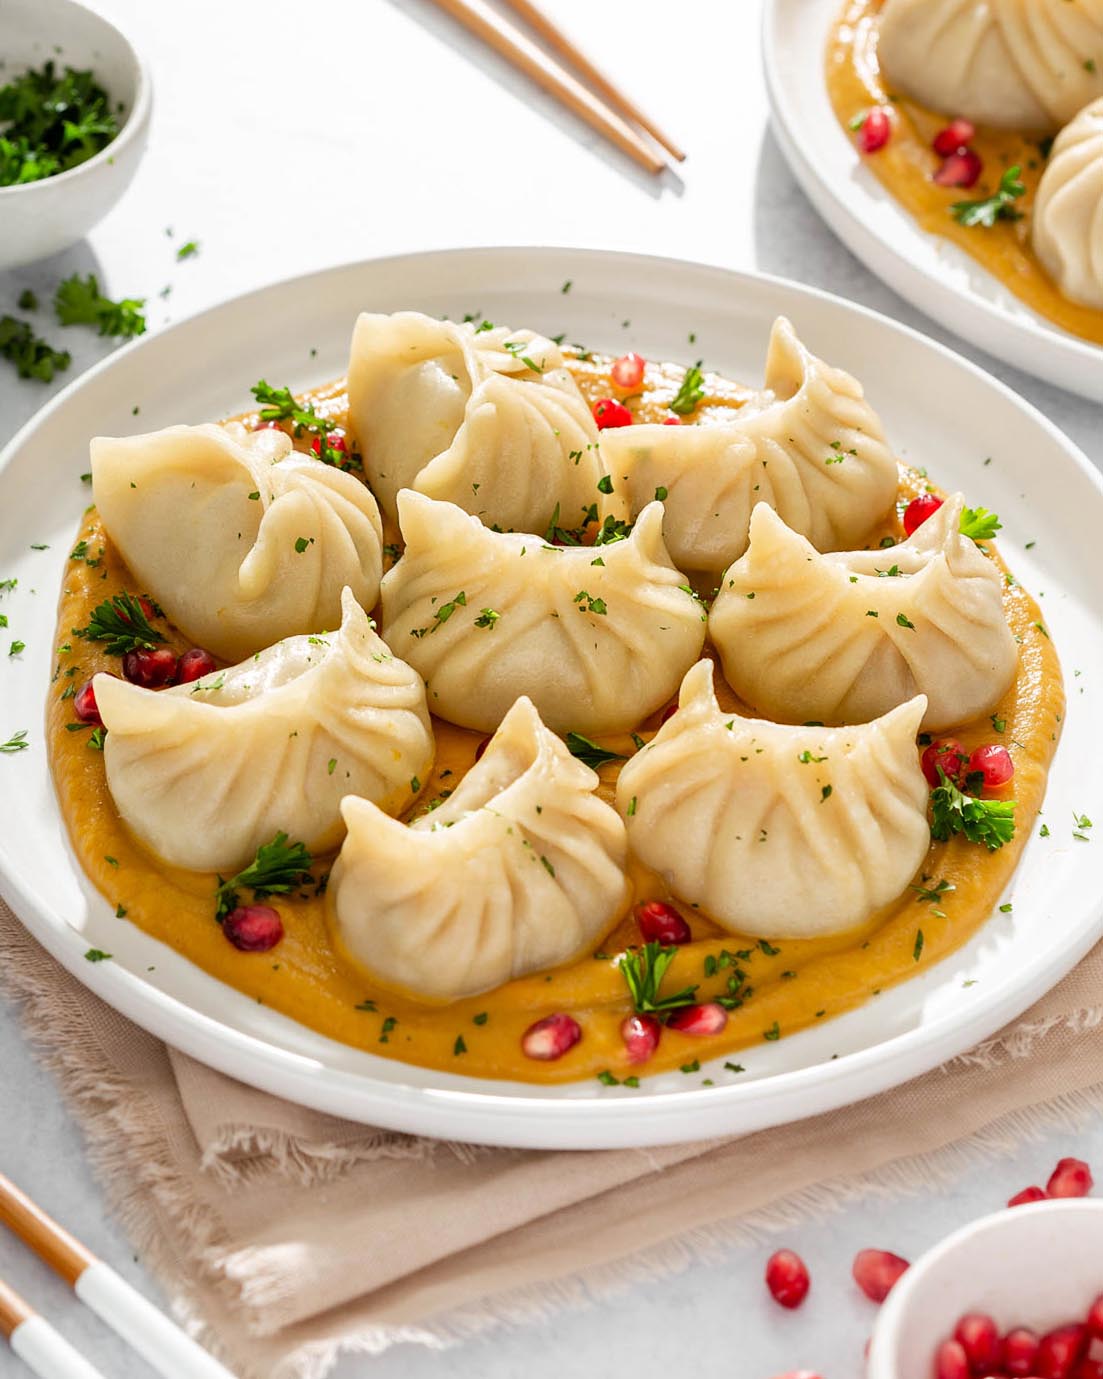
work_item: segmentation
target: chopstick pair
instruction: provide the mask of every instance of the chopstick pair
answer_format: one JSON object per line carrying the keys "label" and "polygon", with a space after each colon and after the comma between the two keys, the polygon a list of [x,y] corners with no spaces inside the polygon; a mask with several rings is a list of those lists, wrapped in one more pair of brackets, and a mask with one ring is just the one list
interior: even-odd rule
{"label": "chopstick pair", "polygon": [[[159,1374],[168,1379],[233,1379],[233,1375],[115,1272],[43,1212],[7,1178],[0,1173],[0,1220],[73,1289],[74,1293]],[[16,1355],[41,1379],[103,1379],[102,1375],[17,1294],[0,1280],[0,1332]]]}
{"label": "chopstick pair", "polygon": [[667,166],[666,160],[639,133],[640,128],[676,161],[683,161],[686,154],[604,76],[530,0],[506,0],[510,8],[553,49],[590,83],[593,91],[549,57],[538,45],[500,16],[482,0],[435,0],[436,4],[532,80],[605,137],[647,171],[657,174]]}

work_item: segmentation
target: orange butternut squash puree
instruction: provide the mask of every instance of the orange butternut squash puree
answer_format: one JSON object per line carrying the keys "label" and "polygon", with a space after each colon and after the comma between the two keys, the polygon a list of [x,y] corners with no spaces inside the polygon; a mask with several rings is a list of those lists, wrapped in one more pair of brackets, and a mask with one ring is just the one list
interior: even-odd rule
{"label": "orange butternut squash puree", "polygon": [[[242,954],[227,942],[214,918],[215,876],[172,869],[145,851],[119,820],[106,785],[102,753],[89,746],[90,730],[68,731],[74,717],[65,692],[101,669],[119,673],[119,661],[69,631],[86,625],[95,604],[133,584],[91,508],[79,528],[87,555],[70,561],[60,600],[57,670],[49,695],[48,730],[56,787],[74,847],[87,873],[113,906],[124,908],[126,918],[234,988],[326,1035],[386,1057],[471,1075],[552,1083],[592,1077],[607,1069],[620,1079],[642,1071],[627,1064],[617,1028],[630,1007],[614,958],[640,938],[630,912],[585,959],[516,981],[481,996],[444,1006],[426,1005],[382,989],[336,952],[327,927],[326,901],[312,894],[270,901],[282,914],[287,936],[269,954]],[[858,932],[818,941],[779,941],[775,946],[734,938],[686,906],[695,941],[680,950],[667,977],[671,991],[696,981],[702,999],[725,993],[730,966],[704,977],[706,957],[737,950],[746,979],[745,998],[719,1037],[702,1039],[667,1030],[647,1072],[674,1068],[791,1033],[864,1003],[886,987],[923,970],[959,946],[990,916],[1014,869],[1041,802],[1063,710],[1062,674],[1036,605],[1022,588],[1010,582],[1004,592],[1007,619],[1022,643],[1019,678],[997,710],[1007,729],[998,736],[988,720],[964,726],[957,735],[969,747],[994,739],[1007,744],[1016,762],[1017,838],[996,854],[958,839],[933,846],[922,872],[953,884],[939,904],[924,903],[910,890]],[[531,1022],[558,1009],[573,1013],[585,1030],[582,1041],[559,1062],[532,1062],[520,1050],[520,1036]],[[472,763],[479,736],[436,720],[437,760],[413,813],[460,778]],[[672,366],[649,367],[643,390],[630,404],[641,419],[662,418],[683,372]],[[720,415],[743,404],[748,391],[712,376],[698,416]],[[590,399],[610,393],[607,356],[571,361],[580,385]],[[312,394],[319,411],[344,420],[343,384]],[[636,899],[669,894],[657,878],[636,865],[632,873]],[[919,473],[902,472],[903,501],[927,487]],[[618,764],[601,768],[601,796],[612,800]],[[726,710],[747,713],[717,675],[718,692]],[[629,734],[604,741],[629,756],[634,748]],[[645,739],[658,730],[659,714],[638,726]],[[328,873],[330,857],[315,859],[315,877]],[[182,651],[187,641],[169,628],[170,644]],[[895,521],[885,532],[902,535]],[[467,1052],[455,1053],[461,1035]]]}
{"label": "orange butternut squash puree", "polygon": [[[847,0],[829,39],[826,71],[829,96],[837,116],[850,137],[850,122],[873,105],[892,105],[894,113],[893,134],[888,146],[865,158],[866,165],[926,231],[949,239],[970,254],[1030,308],[1070,333],[1103,345],[1103,312],[1072,303],[1062,295],[1033,252],[1030,242],[1031,209],[1045,165],[1037,133],[980,128],[973,144],[986,169],[977,186],[969,189],[939,187],[930,179],[941,161],[931,148],[933,137],[957,112],[933,112],[902,97],[893,96],[880,69],[877,49],[881,0]],[[996,192],[1003,171],[1019,164],[1027,194],[1014,204],[1024,218],[998,221],[992,228],[961,226],[949,212],[953,202],[984,199]]]}

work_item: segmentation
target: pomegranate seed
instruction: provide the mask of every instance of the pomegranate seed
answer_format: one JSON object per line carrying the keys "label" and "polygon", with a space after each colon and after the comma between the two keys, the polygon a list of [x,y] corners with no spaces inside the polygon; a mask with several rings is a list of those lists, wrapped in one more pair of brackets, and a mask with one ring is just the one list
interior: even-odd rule
{"label": "pomegranate seed", "polygon": [[683,1008],[676,1011],[667,1021],[668,1027],[681,1033],[693,1036],[711,1036],[719,1033],[725,1028],[728,1018],[727,1013],[722,1006],[714,1002],[710,1002]]}
{"label": "pomegranate seed", "polygon": [[892,132],[892,126],[887,110],[883,107],[874,107],[867,112],[858,132],[858,141],[862,151],[869,154],[879,151],[889,142]]}
{"label": "pomegranate seed", "polygon": [[660,900],[649,900],[636,907],[636,918],[644,942],[658,942],[665,946],[679,946],[690,942],[692,937],[690,927],[678,910],[671,905]]}
{"label": "pomegranate seed", "polygon": [[979,155],[971,148],[949,154],[933,176],[933,180],[938,186],[960,188],[971,188],[978,182],[983,170],[983,164]]}
{"label": "pomegranate seed", "polygon": [[260,420],[255,423],[253,429],[255,431],[266,429],[282,430],[280,423],[274,420]]}
{"label": "pomegranate seed", "polygon": [[594,403],[592,409],[593,418],[599,430],[613,428],[625,427],[633,424],[633,417],[631,411],[621,403],[611,398],[603,398]]}
{"label": "pomegranate seed", "polygon": [[943,505],[943,500],[933,494],[923,494],[913,499],[906,507],[902,519],[905,532],[909,537]]}
{"label": "pomegranate seed", "polygon": [[852,1268],[853,1277],[867,1297],[879,1303],[885,1299],[897,1281],[909,1267],[909,1262],[891,1252],[875,1249],[863,1249],[855,1257]]}
{"label": "pomegranate seed", "polygon": [[[347,444],[344,434],[339,431],[334,431],[326,437],[326,450],[342,453],[347,453]],[[321,436],[316,436],[312,442],[311,449],[316,456],[320,456],[322,452],[322,440]]]}
{"label": "pomegranate seed", "polygon": [[131,650],[123,656],[122,666],[123,674],[128,681],[149,689],[158,689],[174,682],[177,672],[177,656],[168,648]]}
{"label": "pomegranate seed", "polygon": [[1007,749],[999,745],[986,745],[975,749],[968,761],[967,774],[980,773],[983,777],[983,788],[994,789],[1009,783],[1014,775],[1014,763]]}
{"label": "pomegranate seed", "polygon": [[1093,1302],[1086,1319],[1087,1328],[1093,1338],[1103,1340],[1103,1293]]}
{"label": "pomegranate seed", "polygon": [[1001,1365],[1004,1372],[1012,1379],[1025,1379],[1033,1373],[1039,1346],[1039,1338],[1034,1332],[1026,1328],[1015,1328],[1004,1337],[1001,1344]]}
{"label": "pomegranate seed", "polygon": [[936,135],[932,145],[935,152],[941,157],[945,158],[968,147],[972,143],[976,133],[975,127],[971,122],[960,118],[954,120]]}
{"label": "pomegranate seed", "polygon": [[962,1348],[974,1374],[983,1375],[991,1374],[999,1365],[1001,1357],[1001,1347],[998,1329],[994,1320],[989,1316],[982,1314],[968,1314],[960,1319],[954,1332],[954,1338]]}
{"label": "pomegranate seed", "polygon": [[1038,1186],[1031,1186],[1022,1190],[1007,1201],[1007,1207],[1014,1207],[1046,1200],[1046,1192]]}
{"label": "pomegranate seed", "polygon": [[799,1307],[807,1295],[810,1285],[809,1271],[800,1256],[788,1249],[782,1249],[773,1254],[766,1264],[765,1281],[771,1295],[776,1302],[785,1308],[792,1309]]}
{"label": "pomegranate seed", "polygon": [[636,1064],[645,1063],[651,1058],[658,1046],[661,1036],[661,1024],[653,1017],[648,1015],[632,1014],[625,1018],[620,1027],[620,1031],[625,1047],[628,1061]]}
{"label": "pomegranate seed", "polygon": [[95,697],[93,682],[89,679],[74,696],[73,703],[73,710],[77,718],[84,723],[90,723],[102,726],[102,722]]}
{"label": "pomegranate seed", "polygon": [[284,929],[278,912],[270,906],[258,904],[237,907],[223,919],[222,926],[225,936],[234,947],[244,952],[264,952],[274,947],[283,937]]}
{"label": "pomegranate seed", "polygon": [[1103,1379],[1103,1360],[1093,1359],[1087,1356],[1077,1364],[1071,1373],[1070,1379]]}
{"label": "pomegranate seed", "polygon": [[970,759],[958,740],[948,739],[934,741],[923,751],[921,758],[921,765],[924,775],[932,788],[937,788],[941,783],[939,769],[951,782],[961,785]]}
{"label": "pomegranate seed", "polygon": [[662,424],[669,426],[681,425],[683,420],[678,416],[669,416],[671,417],[665,418]]}
{"label": "pomegranate seed", "polygon": [[639,387],[643,380],[645,371],[645,360],[637,353],[631,352],[615,360],[611,368],[610,373],[613,382],[619,389],[632,390]]}
{"label": "pomegranate seed", "polygon": [[1074,1198],[1087,1196],[1095,1183],[1089,1165],[1083,1161],[1075,1158],[1063,1158],[1058,1163],[1046,1186],[1047,1196],[1051,1198]]}
{"label": "pomegranate seed", "polygon": [[948,1340],[941,1345],[936,1354],[935,1379],[970,1379],[970,1366],[964,1347],[956,1340]]}
{"label": "pomegranate seed", "polygon": [[566,1053],[582,1038],[582,1031],[577,1021],[565,1013],[557,1012],[536,1022],[525,1031],[521,1041],[523,1053],[529,1058],[545,1061],[554,1061]]}
{"label": "pomegranate seed", "polygon": [[204,649],[198,648],[191,648],[180,656],[177,666],[176,683],[180,684],[192,682],[217,669],[214,657]]}
{"label": "pomegranate seed", "polygon": [[1072,1369],[1085,1354],[1090,1340],[1086,1327],[1078,1324],[1061,1327],[1048,1333],[1040,1341],[1035,1364],[1035,1372],[1039,1379],[1070,1379]]}
{"label": "pomegranate seed", "polygon": [[474,761],[478,762],[484,754],[492,740],[492,736],[487,736],[480,741],[475,750]]}

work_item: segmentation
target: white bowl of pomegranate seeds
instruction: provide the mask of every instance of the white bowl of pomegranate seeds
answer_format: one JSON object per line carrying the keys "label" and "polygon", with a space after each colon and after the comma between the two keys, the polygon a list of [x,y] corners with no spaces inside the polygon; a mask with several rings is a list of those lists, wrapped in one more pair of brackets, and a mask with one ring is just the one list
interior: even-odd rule
{"label": "white bowl of pomegranate seeds", "polygon": [[1000,1212],[966,1226],[919,1259],[896,1283],[879,1314],[870,1349],[868,1379],[992,1379],[1103,1379],[1103,1200],[1070,1199],[1041,1201]]}

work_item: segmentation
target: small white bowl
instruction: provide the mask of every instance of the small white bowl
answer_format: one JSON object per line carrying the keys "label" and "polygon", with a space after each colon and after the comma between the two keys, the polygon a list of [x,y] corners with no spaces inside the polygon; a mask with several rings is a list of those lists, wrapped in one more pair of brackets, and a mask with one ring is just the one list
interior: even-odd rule
{"label": "small white bowl", "polygon": [[1021,1324],[1041,1334],[1061,1325],[1081,1321],[1103,1289],[1103,1200],[1068,1199],[1015,1207],[984,1218],[961,1229],[921,1257],[900,1279],[881,1309],[872,1337],[867,1379],[932,1379],[938,1346],[952,1335],[960,1316],[973,1311],[992,1315],[1002,1333]]}
{"label": "small white bowl", "polygon": [[113,24],[74,0],[3,0],[0,85],[52,58],[61,70],[67,65],[79,70],[91,69],[114,107],[123,103],[122,126],[116,138],[96,155],[75,168],[46,179],[17,186],[0,187],[0,271],[49,256],[74,244],[112,208],[131,181],[146,143],[152,102],[150,73],[128,40]]}

